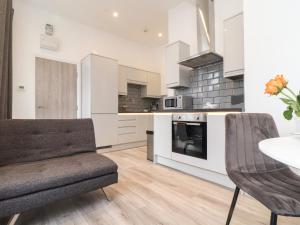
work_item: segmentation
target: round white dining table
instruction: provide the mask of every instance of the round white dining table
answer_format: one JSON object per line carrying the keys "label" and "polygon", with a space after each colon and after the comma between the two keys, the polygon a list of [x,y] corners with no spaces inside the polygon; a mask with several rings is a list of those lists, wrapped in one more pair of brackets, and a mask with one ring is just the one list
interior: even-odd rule
{"label": "round white dining table", "polygon": [[294,136],[283,137],[268,139],[264,140],[259,143],[259,148],[261,152],[270,157],[289,166],[293,167],[297,169],[300,169],[300,135],[296,135]]}

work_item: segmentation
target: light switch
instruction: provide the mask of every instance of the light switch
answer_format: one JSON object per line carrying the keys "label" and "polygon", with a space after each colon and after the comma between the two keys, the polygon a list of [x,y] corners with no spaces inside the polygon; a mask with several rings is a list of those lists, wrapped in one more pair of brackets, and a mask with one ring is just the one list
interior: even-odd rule
{"label": "light switch", "polygon": [[18,90],[21,91],[25,91],[25,86],[21,85],[19,87],[18,85]]}

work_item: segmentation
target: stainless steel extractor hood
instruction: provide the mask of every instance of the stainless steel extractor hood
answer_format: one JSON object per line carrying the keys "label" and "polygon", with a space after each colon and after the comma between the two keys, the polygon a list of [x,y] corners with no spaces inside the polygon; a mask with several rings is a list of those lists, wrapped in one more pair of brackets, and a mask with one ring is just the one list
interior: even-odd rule
{"label": "stainless steel extractor hood", "polygon": [[214,4],[214,0],[197,0],[196,4],[197,12],[197,30],[198,50],[198,54],[185,59],[179,62],[180,65],[182,65],[193,68],[196,68],[220,62],[224,61],[223,60],[222,56],[216,53],[215,52],[215,27]]}

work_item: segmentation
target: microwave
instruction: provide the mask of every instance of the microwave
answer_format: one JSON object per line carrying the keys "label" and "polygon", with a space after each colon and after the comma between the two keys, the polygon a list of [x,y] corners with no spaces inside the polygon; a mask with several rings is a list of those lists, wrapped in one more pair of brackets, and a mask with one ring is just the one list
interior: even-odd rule
{"label": "microwave", "polygon": [[179,110],[192,109],[193,107],[193,98],[190,96],[186,96],[178,95],[180,96],[166,97],[163,100],[163,104],[164,110]]}

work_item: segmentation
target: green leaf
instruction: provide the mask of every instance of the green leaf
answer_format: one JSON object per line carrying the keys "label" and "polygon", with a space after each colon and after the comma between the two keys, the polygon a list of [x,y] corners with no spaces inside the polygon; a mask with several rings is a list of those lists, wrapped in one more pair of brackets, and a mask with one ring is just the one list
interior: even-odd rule
{"label": "green leaf", "polygon": [[285,118],[285,119],[290,120],[293,118],[293,108],[292,107],[288,107],[286,111],[285,110],[283,114]]}
{"label": "green leaf", "polygon": [[299,105],[300,103],[300,93],[297,97],[297,101]]}
{"label": "green leaf", "polygon": [[300,110],[296,111],[295,112],[296,116],[299,117],[300,117]]}
{"label": "green leaf", "polygon": [[294,111],[299,111],[300,109],[300,105],[296,102],[291,103],[290,105]]}
{"label": "green leaf", "polygon": [[285,104],[290,105],[294,102],[296,102],[290,99],[284,98],[280,98]]}

